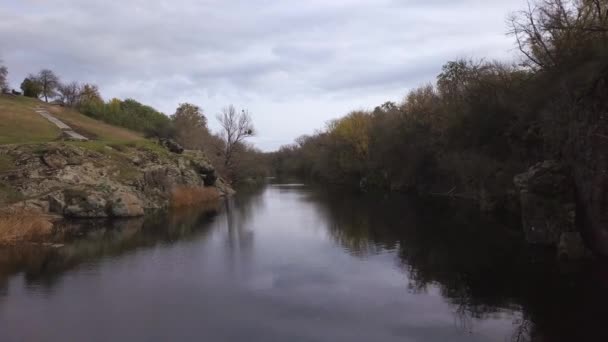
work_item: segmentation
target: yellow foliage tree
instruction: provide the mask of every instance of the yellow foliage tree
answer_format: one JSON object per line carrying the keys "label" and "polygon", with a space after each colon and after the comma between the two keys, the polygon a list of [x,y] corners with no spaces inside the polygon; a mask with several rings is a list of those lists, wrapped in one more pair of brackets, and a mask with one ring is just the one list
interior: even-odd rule
{"label": "yellow foliage tree", "polygon": [[336,121],[333,125],[333,129],[331,132],[338,140],[350,146],[355,154],[355,158],[360,161],[364,160],[368,157],[370,140],[369,131],[371,124],[371,117],[368,113],[361,111],[353,111],[345,117]]}

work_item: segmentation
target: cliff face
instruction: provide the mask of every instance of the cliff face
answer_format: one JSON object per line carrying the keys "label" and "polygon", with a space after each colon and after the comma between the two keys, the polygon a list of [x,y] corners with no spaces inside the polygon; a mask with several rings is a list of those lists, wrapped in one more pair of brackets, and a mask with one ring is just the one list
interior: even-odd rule
{"label": "cliff face", "polygon": [[163,147],[152,143],[138,144],[107,144],[91,143],[55,143],[0,146],[0,153],[3,157],[4,164],[0,173],[0,198],[4,197],[6,206],[21,207],[65,217],[82,218],[121,217],[131,217],[143,215],[146,209],[164,208],[170,205],[173,193],[178,188],[207,188],[218,197],[232,193],[232,189],[216,176],[215,170],[202,152],[196,151],[171,152]]}

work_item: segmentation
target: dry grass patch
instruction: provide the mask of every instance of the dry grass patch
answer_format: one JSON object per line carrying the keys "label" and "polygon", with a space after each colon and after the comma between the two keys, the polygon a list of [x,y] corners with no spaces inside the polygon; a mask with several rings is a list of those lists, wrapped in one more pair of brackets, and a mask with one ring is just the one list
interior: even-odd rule
{"label": "dry grass patch", "polygon": [[22,242],[40,241],[51,234],[53,225],[49,217],[42,214],[36,211],[25,209],[12,209],[0,212],[0,245],[12,244]]}
{"label": "dry grass patch", "polygon": [[39,100],[23,97],[16,97],[4,95],[0,95],[0,144],[28,143],[37,142],[46,142],[55,140],[60,136],[61,132],[58,128],[34,111],[35,106],[42,104]]}
{"label": "dry grass patch", "polygon": [[173,189],[171,195],[170,204],[172,208],[176,208],[192,206],[199,205],[207,202],[214,201],[220,198],[220,193],[216,188],[212,187],[193,187],[181,186]]}
{"label": "dry grass patch", "polygon": [[94,119],[72,109],[56,106],[48,106],[47,108],[50,113],[65,123],[77,132],[92,139],[111,141],[118,141],[122,142],[142,140],[145,138],[140,134],[127,129],[111,125]]}

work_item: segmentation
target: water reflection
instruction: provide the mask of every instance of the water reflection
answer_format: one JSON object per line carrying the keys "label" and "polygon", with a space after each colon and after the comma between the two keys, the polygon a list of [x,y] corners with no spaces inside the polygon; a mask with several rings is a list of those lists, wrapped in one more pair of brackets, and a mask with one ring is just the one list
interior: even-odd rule
{"label": "water reflection", "polygon": [[452,305],[457,325],[465,331],[470,331],[474,321],[509,313],[514,316],[514,331],[509,338],[513,341],[608,341],[608,330],[603,327],[608,308],[608,265],[601,261],[572,264],[559,264],[553,259],[554,253],[533,248],[522,243],[519,233],[493,218],[484,217],[464,203],[460,206],[450,203],[394,196],[344,195],[340,192],[317,191],[309,193],[308,200],[316,205],[326,218],[331,236],[353,255],[362,256],[396,249],[400,266],[408,275],[408,290],[425,293],[430,287],[439,287],[442,296]]}
{"label": "water reflection", "polygon": [[155,213],[139,219],[117,220],[76,220],[62,223],[53,244],[42,245],[38,244],[31,244],[0,248],[0,290],[5,292],[9,278],[14,274],[23,273],[27,285],[50,290],[64,273],[82,264],[103,258],[116,257],[133,252],[140,248],[149,248],[157,245],[168,244],[202,235],[209,231],[209,224],[221,208],[221,202],[207,204],[196,209],[175,210],[170,213]]}
{"label": "water reflection", "polygon": [[[608,313],[608,273],[602,261],[567,265],[555,263],[551,255],[523,245],[517,231],[495,219],[481,217],[468,207],[409,198],[352,194],[291,184],[242,191],[236,197],[202,208],[150,215],[143,219],[119,221],[85,221],[66,223],[56,241],[63,247],[31,245],[0,249],[0,328],[17,340],[37,339],[33,332],[19,326],[20,311],[53,340],[87,336],[87,323],[67,334],[60,326],[78,318],[57,308],[87,300],[106,321],[116,316],[104,340],[119,336],[122,311],[133,311],[142,326],[130,327],[133,340],[161,340],[169,333],[172,339],[197,340],[184,333],[206,327],[195,336],[212,340],[288,340],[311,341],[396,340],[469,341],[606,341],[608,337],[603,325]],[[147,324],[159,315],[150,301],[153,297],[172,309],[162,314],[165,324],[157,327]],[[438,324],[445,312],[444,302],[453,320],[452,328]],[[63,317],[39,316],[42,309]],[[61,325],[44,328],[47,320]],[[403,288],[403,292],[392,290],[391,283]],[[119,287],[120,292],[99,289]],[[45,294],[43,302],[33,294]],[[100,273],[90,279],[87,272]],[[170,319],[179,314],[181,322]]]}

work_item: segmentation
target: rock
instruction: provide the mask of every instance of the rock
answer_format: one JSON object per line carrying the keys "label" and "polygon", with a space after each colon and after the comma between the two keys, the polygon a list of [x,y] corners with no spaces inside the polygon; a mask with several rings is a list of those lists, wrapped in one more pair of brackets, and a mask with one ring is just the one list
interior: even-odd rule
{"label": "rock", "polygon": [[203,181],[205,186],[214,186],[216,183],[218,177],[217,176],[215,172],[215,170],[211,170],[206,173],[202,174]]}
{"label": "rock", "polygon": [[77,191],[71,190],[64,191],[64,196],[66,201],[66,205],[63,211],[64,216],[74,218],[99,218],[108,217],[107,209],[108,209],[106,200],[102,194],[98,192]]}
{"label": "rock", "polygon": [[170,189],[170,181],[168,177],[167,169],[161,166],[156,166],[151,168],[144,171],[143,184],[143,189],[157,189],[165,191]]}
{"label": "rock", "polygon": [[161,138],[160,140],[160,144],[171,152],[174,153],[178,154],[182,154],[184,150],[184,149],[180,144],[175,141],[171,139]]}
{"label": "rock", "polygon": [[140,166],[143,165],[144,162],[140,156],[134,156],[131,158],[131,162],[136,166]]}
{"label": "rock", "polygon": [[27,204],[46,212],[74,218],[95,218],[140,216],[147,209],[162,209],[169,205],[171,191],[177,187],[194,188],[213,185],[223,194],[234,193],[229,185],[221,180],[204,153],[200,151],[183,151],[182,156],[171,153],[160,153],[152,149],[136,147],[127,147],[109,152],[92,150],[84,147],[54,142],[42,144],[6,145],[0,146],[0,155],[6,155],[12,160],[15,167],[12,172],[0,173],[0,182],[7,184],[17,193],[28,199]]}
{"label": "rock", "polygon": [[517,175],[514,179],[514,183],[519,191],[521,207],[523,229],[528,243],[538,244],[556,247],[560,258],[565,259],[579,259],[589,255],[580,231],[576,224],[576,210],[575,183],[568,169],[558,161],[550,160],[533,165],[527,172]]}
{"label": "rock", "polygon": [[235,194],[236,192],[234,189],[221,178],[217,178],[217,180],[215,186],[218,190],[222,196],[229,196]]}
{"label": "rock", "polygon": [[217,175],[214,168],[208,161],[205,156],[202,152],[192,151],[188,151],[187,155],[191,158],[190,163],[193,168],[199,173],[202,179],[205,186],[211,186],[215,185],[217,179]]}
{"label": "rock", "polygon": [[560,259],[565,260],[577,260],[583,258],[589,254],[580,233],[578,232],[563,232],[560,237],[558,248],[558,255]]}
{"label": "rock", "polygon": [[51,194],[47,196],[47,200],[49,204],[49,212],[54,213],[61,214],[63,213],[66,206],[64,198],[63,193],[59,192],[57,193]]}
{"label": "rock", "polygon": [[122,192],[117,192],[112,195],[109,200],[109,210],[110,216],[115,217],[136,217],[144,215],[144,210],[142,202],[134,195],[130,193]]}
{"label": "rock", "polygon": [[52,152],[50,153],[46,153],[42,158],[43,162],[49,167],[53,169],[61,169],[65,167],[68,163],[68,162],[65,157],[57,153]]}
{"label": "rock", "polygon": [[567,169],[560,163],[556,161],[544,161],[533,166],[526,172],[515,176],[514,182],[519,191],[520,195],[523,228],[526,238],[529,243],[554,246],[558,245],[562,232],[571,232],[576,231],[575,222],[575,208],[574,185]]}

